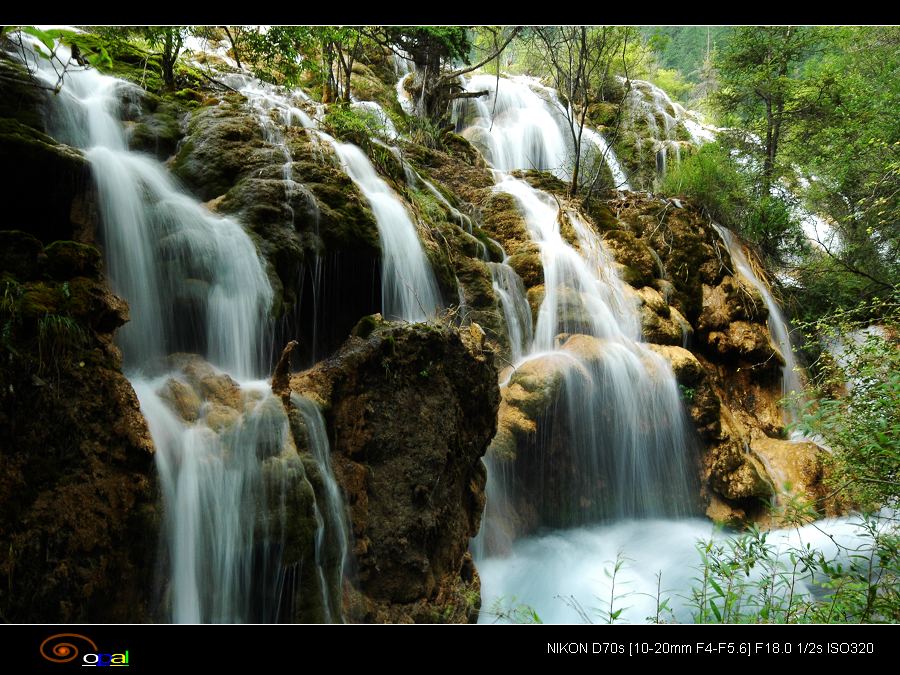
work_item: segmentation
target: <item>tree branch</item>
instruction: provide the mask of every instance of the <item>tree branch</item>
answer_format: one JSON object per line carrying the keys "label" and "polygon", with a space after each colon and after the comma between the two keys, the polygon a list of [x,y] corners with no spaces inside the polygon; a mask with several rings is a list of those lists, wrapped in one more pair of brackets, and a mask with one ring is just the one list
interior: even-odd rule
{"label": "tree branch", "polygon": [[451,100],[456,99],[467,99],[478,98],[490,95],[490,90],[480,90],[482,91],[472,92],[463,91],[456,93],[451,93],[449,97]]}
{"label": "tree branch", "polygon": [[460,76],[478,69],[498,57],[521,30],[522,26],[515,26],[506,41],[492,54],[483,60],[472,66],[445,74],[439,81],[440,84],[453,80]]}

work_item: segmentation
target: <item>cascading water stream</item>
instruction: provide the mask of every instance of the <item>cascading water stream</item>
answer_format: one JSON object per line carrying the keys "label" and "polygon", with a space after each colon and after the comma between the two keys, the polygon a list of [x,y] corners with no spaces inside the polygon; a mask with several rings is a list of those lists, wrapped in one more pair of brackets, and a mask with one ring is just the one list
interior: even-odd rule
{"label": "cascading water stream", "polygon": [[[277,109],[287,126],[297,121],[319,140],[330,146],[344,171],[357,186],[372,209],[378,229],[382,252],[382,312],[386,318],[417,322],[426,320],[435,315],[442,305],[441,296],[433,271],[418,236],[418,232],[402,200],[379,175],[366,155],[356,145],[341,142],[319,129],[317,121],[293,104],[288,95],[278,92],[275,88],[245,76],[231,76],[230,82],[249,99],[255,107],[266,111]],[[372,110],[378,105],[371,102],[357,102],[356,105]],[[390,122],[385,113],[378,107],[380,117]],[[300,95],[300,89],[289,93]]]}
{"label": "cascading water stream", "polygon": [[[128,376],[137,393],[154,441],[165,510],[162,608],[176,622],[277,621],[284,575],[279,556],[283,547],[284,491],[300,473],[283,406],[260,378],[270,357],[266,352],[272,291],[256,246],[236,221],[215,215],[179,189],[159,162],[128,150],[125,132],[119,116],[122,94],[134,86],[90,69],[70,69],[48,113],[48,128],[58,138],[84,150],[96,182],[109,280],[114,290],[130,302],[131,322],[119,332]],[[58,75],[48,60],[31,54],[29,65],[39,80],[55,87]],[[65,62],[68,50],[62,46],[56,51]],[[205,359],[188,354],[172,354],[186,351],[204,354]]]}
{"label": "cascading water stream", "polygon": [[[498,95],[496,77],[478,74],[467,83],[466,88],[471,91],[489,91],[490,96],[456,101],[454,115],[457,130],[481,150],[486,160],[497,170],[535,169],[551,172],[562,180],[570,180],[574,148],[568,124],[563,113],[565,109],[554,90],[543,86],[532,77],[500,78]],[[586,127],[582,131],[582,162],[598,156],[612,173],[616,187],[626,190],[631,189],[624,172],[613,151],[601,134]]]}
{"label": "cascading water stream", "polygon": [[346,173],[355,183],[369,203],[378,225],[382,251],[382,301],[385,318],[419,322],[434,316],[441,306],[441,298],[437,283],[413,223],[402,201],[379,175],[363,152],[355,145],[328,138]]}
{"label": "cascading water stream", "polygon": [[[527,84],[501,79],[494,116],[487,101],[476,100],[468,109],[457,108],[457,123],[463,134],[478,146],[498,171],[496,190],[512,195],[522,214],[531,240],[539,246],[545,287],[530,348],[515,365],[538,359],[562,371],[563,385],[553,418],[546,423],[566,425],[573,469],[567,484],[544,488],[527,497],[547,519],[543,524],[562,528],[612,518],[688,515],[691,511],[692,449],[678,388],[668,362],[640,343],[640,322],[637,307],[629,298],[601,239],[577,212],[564,210],[553,197],[501,172],[535,167],[566,176],[566,142],[551,95],[537,96]],[[482,532],[473,546],[480,558],[493,553],[485,539],[504,529],[499,520],[511,517],[513,483],[503,462],[489,456],[488,502]],[[486,604],[501,591],[501,578],[509,572],[502,558],[489,560],[482,577]],[[473,79],[470,89],[492,89],[493,78]],[[563,237],[561,226],[563,219],[572,227],[574,242]]]}
{"label": "cascading water stream", "polygon": [[[341,585],[349,555],[350,529],[340,488],[335,480],[331,464],[331,451],[324,419],[318,406],[312,401],[292,393],[290,402],[299,412],[305,424],[310,451],[318,463],[324,487],[322,505],[317,504],[318,514],[324,524],[317,529],[316,552],[318,573],[326,622],[331,622],[341,618]],[[329,580],[327,576],[329,568],[338,572]]]}
{"label": "cascading water stream", "polygon": [[[722,226],[713,224],[727,249],[738,273],[760,293],[768,311],[767,325],[784,360],[782,368],[782,396],[787,397],[803,395],[804,387],[801,375],[801,369],[797,361],[790,333],[789,323],[783,314],[779,305],[772,294],[769,285],[761,279],[752,266],[742,243],[733,232]],[[789,399],[784,408],[784,419],[786,423],[795,422],[797,413],[796,402]]]}

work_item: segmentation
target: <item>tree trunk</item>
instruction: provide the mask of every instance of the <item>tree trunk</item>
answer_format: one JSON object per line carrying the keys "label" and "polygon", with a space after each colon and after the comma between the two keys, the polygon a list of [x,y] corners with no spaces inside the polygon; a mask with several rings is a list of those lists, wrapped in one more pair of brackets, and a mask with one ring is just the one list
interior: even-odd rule
{"label": "tree trunk", "polygon": [[769,195],[771,186],[774,169],[774,154],[773,147],[774,127],[775,125],[771,101],[766,98],[766,121],[767,125],[766,132],[765,155],[763,170],[763,184],[764,192],[763,196]]}
{"label": "tree trunk", "polygon": [[239,51],[234,38],[231,32],[227,26],[223,26],[225,33],[228,38],[232,48],[232,52],[234,57],[237,68],[241,70],[242,66],[240,59]]}

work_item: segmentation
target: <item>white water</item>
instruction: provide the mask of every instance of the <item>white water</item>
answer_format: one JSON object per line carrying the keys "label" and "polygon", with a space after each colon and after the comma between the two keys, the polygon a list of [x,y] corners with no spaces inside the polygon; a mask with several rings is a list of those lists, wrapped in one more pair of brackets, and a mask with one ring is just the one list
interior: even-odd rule
{"label": "white water", "polygon": [[[313,401],[291,393],[291,403],[300,413],[305,424],[310,451],[318,462],[323,483],[325,488],[321,505],[317,503],[317,511],[323,523],[317,530],[316,551],[318,574],[326,623],[342,619],[342,584],[349,553],[350,528],[342,494],[334,476],[331,463],[331,450],[324,419],[318,406]],[[335,567],[339,573],[333,581],[326,579],[328,569]],[[338,561],[336,566],[330,564],[330,557]]]}
{"label": "white water", "polygon": [[[371,207],[378,229],[382,252],[382,313],[386,318],[415,322],[424,321],[435,315],[443,304],[435,277],[418,236],[418,231],[401,199],[378,174],[368,157],[355,145],[338,141],[318,128],[321,111],[311,116],[293,102],[292,95],[308,100],[300,89],[285,92],[245,76],[226,76],[226,80],[248,98],[250,104],[264,116],[264,126],[273,123],[269,116],[272,111],[277,111],[283,125],[288,126],[298,123],[310,132],[316,140],[331,148],[345,173],[351,178]],[[273,133],[273,142],[283,148],[286,155],[286,181],[293,182],[289,173],[290,157],[277,128]],[[389,124],[390,120],[375,102],[357,102],[353,104],[372,110],[376,108],[378,112]],[[397,138],[392,124],[387,135]],[[294,183],[301,189],[307,189],[301,185]]]}
{"label": "white water", "polygon": [[[672,612],[663,612],[659,619],[665,622],[691,623],[698,610],[689,601],[693,589],[702,590],[697,580],[702,574],[698,542],[714,541],[725,547],[734,535],[716,531],[712,523],[697,519],[622,521],[614,524],[561,531],[517,541],[510,556],[484,559],[477,563],[482,584],[481,623],[506,622],[507,617],[499,618],[493,610],[498,601],[502,612],[523,605],[533,608],[544,623],[603,623],[608,615],[612,595],[612,610],[623,610],[616,623],[641,623],[656,620],[659,573],[660,600],[668,599]],[[789,551],[809,545],[829,558],[864,567],[872,556],[871,539],[864,535],[857,518],[850,517],[816,522],[793,530],[778,530],[768,533],[767,544],[786,579],[793,567],[789,559]],[[794,591],[795,601],[822,593],[821,589],[806,575],[798,573]],[[616,558],[621,554],[624,559],[613,588],[611,576]],[[753,570],[751,580],[761,581],[761,573],[759,567]],[[745,612],[753,611],[753,606],[746,600],[741,608]],[[783,598],[788,591],[782,585],[776,595]],[[708,598],[715,598],[715,592],[708,587]],[[716,599],[719,610],[723,609],[721,600]],[[880,527],[892,527],[886,520]],[[572,606],[573,600],[582,611]]]}
{"label": "white water", "polygon": [[[485,158],[494,168],[506,172],[518,169],[533,169],[550,171],[562,180],[570,180],[573,165],[574,147],[570,129],[564,115],[565,109],[553,90],[543,86],[535,79],[524,76],[498,79],[489,75],[475,75],[466,85],[467,91],[490,91],[488,96],[455,102],[454,113],[457,129],[481,151]],[[627,179],[614,153],[600,133],[585,127],[582,133],[582,148],[583,166],[589,169],[591,163],[589,159],[598,155],[610,169],[617,187],[630,190]]]}
{"label": "white water", "polygon": [[503,313],[510,347],[510,359],[512,363],[518,363],[530,350],[533,339],[533,332],[531,308],[527,300],[526,293],[522,280],[510,265],[505,261],[501,263],[487,262],[492,278],[492,286]]}
{"label": "white water", "polygon": [[[300,470],[295,449],[293,460],[284,409],[259,378],[268,360],[266,341],[272,293],[262,262],[251,239],[234,219],[217,217],[177,187],[159,162],[128,150],[119,112],[122,96],[132,85],[92,70],[71,70],[49,112],[49,128],[57,138],[84,149],[97,184],[108,275],[113,289],[130,303],[131,322],[119,332],[128,376],[134,386],[153,438],[165,509],[166,586],[163,601],[173,622],[275,621],[284,573],[280,563],[281,531],[285,514],[270,486],[288,489]],[[170,379],[198,390],[197,408],[186,419],[176,414],[163,395]],[[165,355],[177,351],[200,351],[217,369],[187,357],[192,366],[161,374]],[[55,85],[58,76],[49,61],[29,58],[39,80]],[[69,58],[66,48],[58,49],[63,59]],[[239,385],[228,378],[226,372],[239,379]]]}
{"label": "white water", "polygon": [[[768,311],[767,325],[784,360],[782,371],[782,397],[802,394],[804,390],[801,374],[801,369],[797,361],[791,338],[789,325],[771,291],[767,283],[759,278],[749,260],[742,243],[733,232],[719,225],[713,225],[724,242],[738,273],[760,292]],[[796,413],[796,405],[785,405],[785,422],[789,423],[795,421]]]}
{"label": "white water", "polygon": [[378,226],[382,251],[382,301],[384,318],[417,322],[424,321],[434,316],[441,306],[441,296],[432,270],[418,236],[416,228],[401,200],[377,173],[369,160],[357,146],[331,139],[331,144],[348,176],[352,179],[370,204]]}
{"label": "white water", "polygon": [[[530,346],[515,332],[516,320],[508,320],[511,345],[521,340],[523,354],[516,365],[534,359],[563,364],[563,391],[556,408],[558,416],[568,424],[568,452],[574,467],[568,483],[522,495],[554,524],[570,526],[611,518],[689,514],[693,457],[678,388],[668,363],[640,343],[640,323],[637,305],[628,296],[603,241],[574,210],[561,213],[558,200],[498,170],[496,190],[512,195],[524,217],[530,237],[540,247],[544,278],[544,294]],[[510,170],[537,167],[558,172],[566,143],[547,91],[541,98],[525,83],[501,80],[495,115],[491,117],[492,100],[477,101],[457,110],[458,119],[468,121],[461,133],[480,146],[496,169]],[[489,456],[488,503],[481,533],[473,546],[480,559],[493,546],[504,547],[501,533],[510,531],[505,521],[515,521],[516,481],[504,461]],[[559,222],[566,218],[577,236],[577,248],[562,236]],[[524,312],[517,299],[506,304],[499,294],[507,318]],[[470,90],[490,88],[493,78],[476,79],[468,85]],[[553,433],[539,428],[536,453],[548,452],[541,443]],[[590,337],[565,344],[571,333]],[[501,568],[512,559],[496,562]]]}

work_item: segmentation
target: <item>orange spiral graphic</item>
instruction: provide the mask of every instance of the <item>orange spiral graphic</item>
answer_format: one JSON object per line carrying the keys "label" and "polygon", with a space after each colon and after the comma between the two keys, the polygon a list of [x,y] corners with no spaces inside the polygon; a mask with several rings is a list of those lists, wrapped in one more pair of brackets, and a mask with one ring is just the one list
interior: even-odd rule
{"label": "orange spiral graphic", "polygon": [[49,654],[45,652],[45,648],[51,641],[62,638],[74,638],[82,640],[89,644],[93,648],[95,653],[99,651],[98,647],[91,639],[79,634],[65,633],[53,635],[45,639],[41,644],[39,649],[42,657],[50,661],[58,663],[66,663],[74,660],[79,655],[79,651],[78,647],[70,642],[59,642],[49,646]]}

